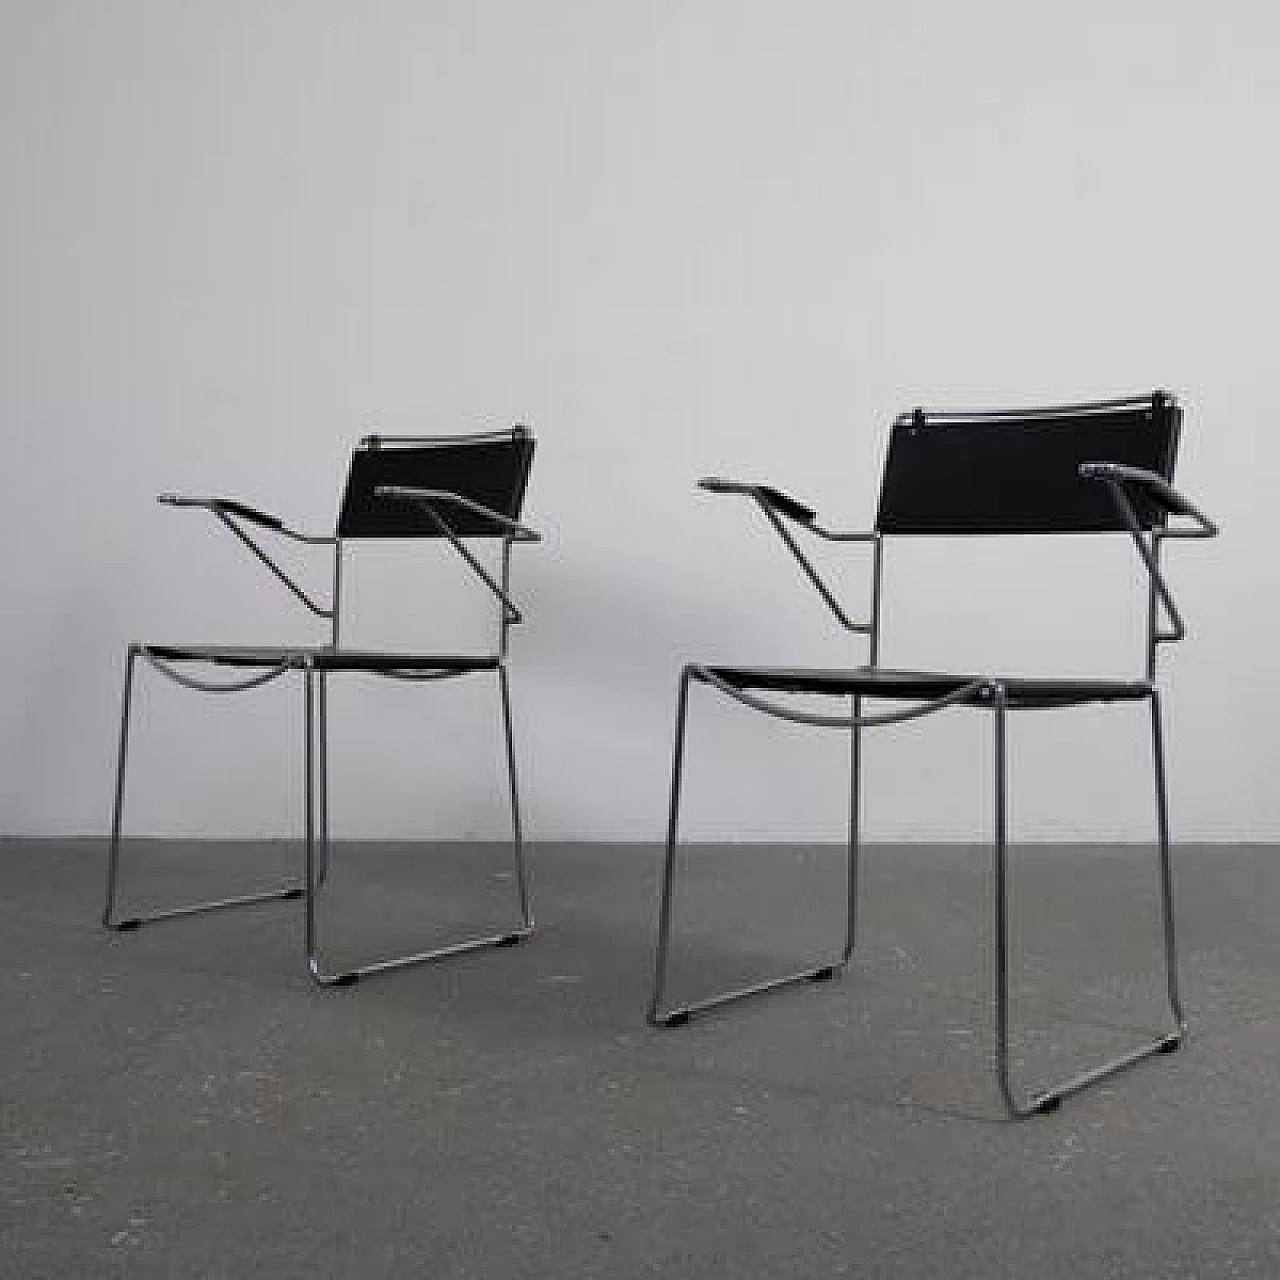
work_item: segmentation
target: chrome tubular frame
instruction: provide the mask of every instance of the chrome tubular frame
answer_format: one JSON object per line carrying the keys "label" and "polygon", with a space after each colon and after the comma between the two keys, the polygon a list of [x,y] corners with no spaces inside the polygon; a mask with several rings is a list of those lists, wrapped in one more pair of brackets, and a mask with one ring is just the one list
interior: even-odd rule
{"label": "chrome tubular frame", "polygon": [[[538,540],[538,535],[515,524],[501,538],[500,586],[441,520],[443,532],[498,601],[498,649],[496,671],[500,697],[510,809],[519,924],[514,928],[416,952],[398,955],[339,970],[327,969],[321,954],[315,898],[329,874],[332,857],[329,812],[327,685],[331,673],[304,663],[305,884],[305,948],[309,974],[322,986],[352,985],[362,978],[489,947],[512,947],[532,935],[535,929],[518,796],[518,782],[506,661],[510,626],[522,620],[509,595],[512,542]],[[418,681],[453,680],[467,673],[447,671],[409,672],[388,671],[378,673],[384,678]],[[333,636],[336,649],[338,636],[338,594],[341,582],[342,542],[338,539],[335,549]],[[387,493],[388,498],[403,495]]]}
{"label": "chrome tubular frame", "polygon": [[331,855],[328,825],[327,727],[323,711],[326,674],[307,662],[303,669],[304,697],[304,752],[305,880],[304,885],[305,911],[304,942],[308,971],[316,983],[325,987],[351,985],[364,978],[489,947],[504,947],[518,944],[533,933],[534,922],[530,908],[518,798],[517,781],[506,672],[502,664],[497,669],[502,705],[506,758],[513,829],[513,845],[520,920],[519,927],[502,932],[480,936],[424,950],[400,954],[337,970],[327,967],[321,952],[316,901]]}
{"label": "chrome tubular frame", "polygon": [[[731,686],[705,666],[685,666],[679,684],[665,853],[659,905],[659,925],[652,993],[646,1017],[651,1025],[673,1027],[685,1024],[695,1015],[781,987],[831,979],[846,968],[854,953],[858,915],[858,876],[861,835],[861,741],[863,730],[926,717],[956,705],[977,706],[992,712],[995,800],[993,841],[995,1067],[1001,1097],[1010,1115],[1019,1118],[1052,1112],[1067,1098],[1148,1058],[1177,1051],[1187,1030],[1179,991],[1166,775],[1159,694],[1154,685],[1159,644],[1181,640],[1186,630],[1158,565],[1162,545],[1167,539],[1213,537],[1217,526],[1179,495],[1168,490],[1171,513],[1191,516],[1195,527],[1159,527],[1144,533],[1122,482],[1105,466],[1096,473],[1111,489],[1148,574],[1146,657],[1156,809],[1158,866],[1167,1000],[1173,1027],[1125,1053],[1024,1098],[1014,1086],[1010,1058],[1007,723],[1010,708],[1004,686],[998,680],[979,680],[947,697],[886,714],[865,716],[862,696],[852,696],[850,716],[824,716],[795,710]],[[849,729],[850,737],[850,800],[847,845],[847,911],[845,944],[836,957],[793,972],[671,1007],[665,1005],[671,937],[690,687],[695,682],[708,684],[735,701],[776,718],[817,727]],[[804,527],[830,541],[870,543],[873,549],[870,612],[865,622],[849,619],[801,550],[773,506],[753,487],[717,481],[715,491],[737,493],[753,498],[843,629],[867,636],[870,669],[879,666],[884,543],[880,533],[834,533],[809,520]]]}
{"label": "chrome tubular frame", "polygon": [[[685,1024],[692,1015],[738,1000],[798,982],[829,980],[844,969],[851,958],[856,940],[858,866],[860,850],[860,772],[861,730],[918,719],[988,696],[988,681],[976,680],[943,697],[883,715],[866,716],[861,713],[861,698],[854,697],[852,717],[818,716],[774,704],[733,689],[706,668],[690,664],[682,673],[678,703],[669,814],[659,915],[659,933],[653,989],[647,1017],[651,1025],[674,1026]],[[847,850],[847,909],[845,939],[838,957],[788,974],[663,1010],[670,946],[672,904],[677,857],[679,806],[682,789],[689,689],[693,682],[705,683],[734,700],[778,719],[817,727],[847,729],[851,732],[850,797]]]}
{"label": "chrome tubular frame", "polygon": [[[683,1026],[692,1016],[746,998],[798,983],[831,980],[847,966],[855,948],[860,844],[861,770],[861,733],[864,727],[917,718],[953,705],[962,695],[954,695],[926,705],[883,716],[864,717],[860,699],[854,698],[851,717],[817,716],[779,705],[730,687],[706,667],[690,664],[682,670],[679,686],[667,829],[659,907],[659,929],[653,984],[646,1018],[652,1026]],[[846,926],[844,939],[837,956],[799,970],[668,1008],[664,1008],[671,946],[673,904],[679,842],[679,813],[682,790],[690,688],[695,681],[707,684],[732,699],[771,716],[797,723],[850,730],[850,787],[846,871]],[[867,621],[849,620],[765,503],[759,503],[804,570],[805,574],[846,630],[867,636],[871,666],[878,661],[882,570],[882,541],[878,533],[831,534],[815,530],[831,540],[869,543],[872,548],[871,606]]]}
{"label": "chrome tubular frame", "polygon": [[[447,539],[466,564],[501,604],[500,620],[505,640],[505,627],[523,622],[523,615],[509,596],[508,585],[510,546],[514,542],[539,542],[540,535],[529,528],[469,499],[443,491],[406,486],[386,485],[375,489],[376,496],[389,500],[398,500],[414,504],[428,517],[439,533]],[[442,502],[487,519],[497,528],[503,530],[502,583],[495,582],[490,573],[449,524],[439,509]]]}
{"label": "chrome tubular frame", "polygon": [[997,1079],[1008,1112],[1017,1119],[1051,1112],[1059,1108],[1063,1100],[1152,1056],[1175,1052],[1181,1045],[1187,1027],[1178,988],[1173,889],[1167,810],[1166,782],[1158,691],[1149,694],[1157,822],[1157,840],[1167,997],[1174,1030],[1159,1035],[1130,1050],[1023,1099],[1019,1097],[1012,1079],[1009,1049],[1009,947],[1007,729],[1008,708],[1004,688],[997,684],[992,691],[995,798],[993,850],[994,860],[995,966],[996,1007],[995,1016]]}
{"label": "chrome tubular frame", "polygon": [[[502,523],[500,583],[494,580],[429,502],[423,504],[448,540],[497,599],[498,649],[494,668],[498,685],[510,810],[519,925],[511,929],[405,955],[398,955],[337,971],[327,968],[321,955],[315,898],[328,879],[331,863],[328,745],[328,684],[334,672],[316,663],[316,651],[301,649],[285,653],[279,663],[240,679],[221,682],[190,676],[138,643],[127,650],[102,926],[118,931],[136,930],[145,924],[238,907],[285,900],[304,899],[304,946],[309,974],[322,986],[350,985],[362,978],[487,947],[509,947],[529,937],[535,929],[520,810],[507,660],[509,628],[522,619],[509,594],[512,543],[538,540],[539,534],[508,520]],[[116,913],[122,847],[126,777],[136,665],[140,657],[180,687],[213,694],[247,691],[298,670],[302,675],[304,699],[304,875],[302,881],[266,891],[160,909],[119,919]],[[333,548],[332,595],[329,607],[313,602],[238,525],[221,505],[226,500],[162,496],[165,505],[207,508],[311,612],[331,623],[329,650],[338,650],[344,545],[340,537],[312,537],[275,523],[266,526],[296,541]],[[385,678],[417,681],[457,678],[470,672],[377,670],[368,673]],[[477,506],[457,496],[431,491],[431,498],[454,499],[463,507]],[[273,519],[254,512],[259,523]],[[395,441],[412,442],[418,438],[394,437]],[[419,443],[443,443],[438,437]]]}
{"label": "chrome tubular frame", "polygon": [[260,686],[284,674],[290,667],[282,666],[240,681],[219,685],[182,676],[150,656],[142,645],[133,644],[128,648],[120,725],[115,788],[102,927],[119,931],[135,930],[146,924],[243,906],[302,898],[305,886],[294,883],[274,889],[220,899],[195,902],[116,919],[115,915],[122,841],[122,830],[132,703],[135,680],[135,665],[140,657],[145,657],[156,669],[185,687],[211,693],[233,693]]}

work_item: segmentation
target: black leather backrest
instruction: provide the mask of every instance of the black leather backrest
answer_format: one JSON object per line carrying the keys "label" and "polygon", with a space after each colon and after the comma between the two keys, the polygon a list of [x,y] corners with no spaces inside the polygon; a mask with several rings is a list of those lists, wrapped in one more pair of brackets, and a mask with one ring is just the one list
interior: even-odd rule
{"label": "black leather backrest", "polygon": [[[446,491],[458,494],[512,519],[519,519],[535,442],[527,428],[517,427],[508,432],[462,437],[406,440],[368,437],[354,451],[338,523],[339,538],[391,537],[395,538],[444,536],[426,514],[412,503],[376,497],[373,490],[380,485],[400,485]],[[436,507],[458,535],[469,537],[495,537],[503,534],[493,523],[458,506],[441,503]]]}
{"label": "black leather backrest", "polygon": [[[884,534],[1023,534],[1120,531],[1126,527],[1105,485],[1077,473],[1082,462],[1110,461],[1146,468],[1171,481],[1181,421],[1181,409],[1167,393],[1156,392],[1144,397],[1044,409],[966,414],[915,412],[901,415],[893,424],[875,527]],[[1144,529],[1162,525],[1165,515],[1157,506],[1138,501],[1135,508]]]}

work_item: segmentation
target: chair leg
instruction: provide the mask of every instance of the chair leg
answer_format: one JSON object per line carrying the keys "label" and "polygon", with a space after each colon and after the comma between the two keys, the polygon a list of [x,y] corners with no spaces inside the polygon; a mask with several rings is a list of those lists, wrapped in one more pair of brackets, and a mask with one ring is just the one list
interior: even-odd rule
{"label": "chair leg", "polygon": [[308,971],[317,984],[328,987],[351,985],[364,978],[481,949],[517,945],[533,933],[519,811],[509,697],[505,668],[499,666],[499,674],[513,821],[513,839],[521,917],[520,927],[501,933],[482,936],[427,950],[391,957],[336,971],[327,969],[321,957],[315,899],[330,863],[329,817],[325,699],[326,673],[307,668],[304,673],[305,943]]}
{"label": "chair leg", "polygon": [[105,900],[102,921],[103,927],[120,931],[135,930],[146,924],[238,907],[299,898],[304,894],[301,885],[290,885],[283,888],[222,899],[197,902],[118,920],[114,919],[122,844],[122,831],[132,700],[136,664],[143,651],[136,643],[128,648],[121,715],[114,801],[108,859]]}
{"label": "chair leg", "polygon": [[1179,1049],[1184,1026],[1176,985],[1176,956],[1174,948],[1172,891],[1163,754],[1157,693],[1152,694],[1153,757],[1156,780],[1159,859],[1161,875],[1169,1001],[1178,1028],[1025,1099],[1018,1098],[1011,1077],[1008,1043],[1009,1017],[1007,844],[1007,752],[1006,729],[1007,708],[1003,690],[997,689],[993,696],[995,801],[994,854],[996,1002],[995,1018],[998,1083],[1008,1112],[1017,1119],[1056,1111],[1063,1100],[1150,1057]]}
{"label": "chair leg", "polygon": [[669,1009],[663,1010],[670,945],[672,908],[678,839],[679,808],[682,788],[689,692],[694,675],[694,668],[686,667],[682,673],[678,697],[668,823],[659,916],[659,927],[653,988],[647,1015],[648,1022],[655,1026],[675,1027],[687,1023],[692,1016],[726,1004],[782,987],[808,981],[821,981],[833,978],[840,968],[840,963],[833,963],[766,980]]}
{"label": "chair leg", "polygon": [[498,672],[502,710],[512,828],[513,854],[521,923],[521,935],[526,936],[532,932],[535,926],[532,910],[528,871],[526,861],[518,789],[518,781],[512,722],[508,674],[505,665],[499,665]]}
{"label": "chair leg", "polygon": [[[847,858],[847,903],[846,936],[839,967],[844,969],[851,960],[856,942],[860,859],[861,797],[861,759],[862,729],[856,725],[851,729],[850,752],[850,801]],[[853,720],[861,718],[862,698],[854,697],[852,707]]]}
{"label": "chair leg", "polygon": [[331,850],[329,817],[328,752],[327,712],[328,708],[328,674],[322,671],[316,674],[317,750],[317,764],[319,780],[319,838],[316,874],[316,888],[323,888],[330,872]]}
{"label": "chair leg", "polygon": [[1153,691],[1150,703],[1152,731],[1152,752],[1157,818],[1159,870],[1160,874],[1167,992],[1170,1010],[1180,1037],[1186,1033],[1186,1019],[1179,992],[1173,881],[1169,832],[1166,775],[1159,692]]}
{"label": "chair leg", "polygon": [[125,790],[125,782],[134,673],[138,652],[137,647],[130,644],[127,655],[120,724],[115,787],[104,906],[102,922],[104,928],[111,928],[117,886],[121,831]]}

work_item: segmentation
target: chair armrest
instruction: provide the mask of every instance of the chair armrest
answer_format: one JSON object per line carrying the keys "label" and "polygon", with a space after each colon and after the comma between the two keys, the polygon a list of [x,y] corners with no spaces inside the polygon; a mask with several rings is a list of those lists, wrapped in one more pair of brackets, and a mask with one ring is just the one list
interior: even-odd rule
{"label": "chair armrest", "polygon": [[[1105,484],[1127,527],[1136,550],[1147,571],[1154,595],[1163,607],[1168,626],[1161,630],[1153,611],[1150,636],[1151,654],[1149,665],[1154,671],[1154,655],[1156,643],[1181,641],[1186,635],[1185,624],[1158,563],[1160,538],[1206,538],[1218,535],[1218,526],[1159,475],[1148,470],[1114,462],[1086,462],[1079,465],[1079,474],[1084,478],[1095,479]],[[1138,496],[1155,505],[1167,514],[1188,517],[1194,522],[1194,528],[1155,529],[1149,544],[1132,501]]]}
{"label": "chair armrest", "polygon": [[1079,473],[1083,478],[1095,479],[1117,486],[1131,494],[1138,494],[1170,515],[1185,516],[1195,521],[1199,528],[1198,536],[1214,537],[1218,531],[1217,525],[1205,515],[1187,498],[1156,473],[1145,469],[1114,462],[1088,462],[1080,464]]}
{"label": "chair armrest", "polygon": [[500,604],[504,624],[520,624],[523,620],[522,614],[504,587],[496,581],[437,508],[443,503],[459,507],[487,519],[506,533],[508,542],[536,542],[541,540],[541,535],[530,528],[478,502],[451,491],[400,485],[379,485],[374,488],[374,496],[386,500],[412,502],[421,509]]}
{"label": "chair armrest", "polygon": [[462,508],[491,522],[498,528],[508,532],[514,541],[537,542],[542,540],[542,535],[533,529],[498,512],[474,500],[451,491],[399,485],[379,485],[374,488],[374,497],[417,503],[425,508],[430,508],[436,503],[445,503]]}
{"label": "chair armrest", "polygon": [[157,501],[163,505],[207,510],[237,538],[259,561],[280,582],[312,613],[323,618],[333,618],[333,609],[317,603],[247,534],[237,521],[244,521],[298,542],[310,545],[334,545],[335,537],[307,535],[289,527],[278,517],[249,506],[236,500],[215,496],[182,495],[165,493],[158,495]]}
{"label": "chair armrest", "polygon": [[822,539],[837,542],[876,542],[878,535],[872,530],[841,531],[829,529],[819,523],[815,509],[772,486],[735,481],[716,477],[708,477],[699,481],[699,487],[709,492],[741,495],[753,499],[773,522],[779,516],[785,516]]}
{"label": "chair armrest", "polygon": [[798,523],[812,525],[816,517],[816,511],[792,497],[771,486],[734,481],[717,477],[708,477],[699,481],[699,487],[709,492],[735,494],[752,497],[758,502]]}
{"label": "chair armrest", "polygon": [[203,496],[165,493],[158,495],[157,501],[163,505],[205,509],[216,515],[231,516],[298,541],[316,544],[328,544],[334,540],[330,537],[305,534],[288,526],[281,518],[236,500],[220,496]]}
{"label": "chair armrest", "polygon": [[839,624],[848,631],[872,635],[874,626],[871,621],[856,621],[849,618],[830,589],[801,549],[783,521],[784,516],[817,536],[829,541],[845,542],[858,541],[872,543],[875,547],[876,563],[879,564],[879,535],[873,532],[838,532],[829,530],[818,524],[816,511],[793,497],[771,486],[730,480],[717,477],[708,477],[699,481],[699,487],[711,493],[736,494],[750,498],[757,504],[808,580]]}

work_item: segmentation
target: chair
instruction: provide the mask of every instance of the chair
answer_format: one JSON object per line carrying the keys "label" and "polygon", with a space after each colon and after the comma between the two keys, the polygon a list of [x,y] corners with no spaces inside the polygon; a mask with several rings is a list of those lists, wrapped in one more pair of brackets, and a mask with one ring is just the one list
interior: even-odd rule
{"label": "chair", "polygon": [[[700,482],[705,491],[744,496],[758,507],[842,628],[868,640],[868,664],[840,671],[689,664],[679,681],[669,815],[652,998],[647,1016],[653,1025],[678,1026],[697,1013],[788,984],[832,978],[848,964],[854,949],[861,799],[860,768],[863,731],[920,719],[953,708],[974,708],[992,716],[994,759],[994,937],[996,1070],[1003,1101],[1015,1117],[1054,1110],[1064,1098],[1153,1054],[1177,1050],[1186,1027],[1177,985],[1174,914],[1160,702],[1155,678],[1159,646],[1182,639],[1186,630],[1159,565],[1163,543],[1172,538],[1214,536],[1217,527],[1170,486],[1182,415],[1172,396],[1159,392],[1142,397],[1043,409],[973,413],[912,411],[893,422],[875,526],[868,532],[835,532],[823,526],[812,509],[770,486],[712,479]],[[1168,1001],[1174,1029],[1072,1079],[1025,1097],[1014,1090],[1009,1061],[1009,897],[1007,885],[1006,720],[1010,712],[1115,702],[1146,702],[1150,712]],[[841,952],[809,968],[680,1006],[665,1007],[684,751],[690,689],[696,683],[774,718],[848,732],[852,743],[846,934]],[[1129,533],[1145,570],[1148,596],[1145,673],[1109,679],[1011,678],[992,673],[894,670],[880,665],[883,543],[895,537]],[[866,617],[850,619],[797,543],[797,532],[833,542],[866,544],[871,558],[870,604]],[[852,714],[821,714],[787,701],[790,694],[847,698]]]}
{"label": "chair", "polygon": [[[437,438],[369,436],[355,448],[334,536],[315,536],[297,532],[275,517],[228,498],[161,495],[160,503],[203,509],[224,525],[307,610],[331,624],[330,642],[311,646],[132,644],[127,654],[103,924],[109,929],[130,930],[155,922],[275,900],[303,899],[305,915],[305,949],[309,973],[321,986],[346,985],[366,976],[485,947],[514,945],[530,935],[534,927],[523,847],[507,671],[508,629],[523,619],[508,593],[512,544],[538,540],[539,535],[518,521],[535,444],[529,429],[519,426],[507,431]],[[496,677],[500,696],[512,819],[516,885],[520,924],[511,930],[336,971],[326,968],[317,935],[315,898],[327,875],[330,855],[326,705],[329,680],[354,671],[401,681],[429,681],[478,674]],[[252,689],[293,673],[300,674],[304,693],[305,867],[301,882],[243,896],[187,904],[116,919],[131,705],[138,660],[185,688],[208,693],[231,693]],[[477,655],[376,651],[343,647],[339,631],[344,545],[359,539],[427,539],[447,542],[499,603],[495,650]],[[332,598],[327,605],[315,602],[260,546],[249,528],[309,546],[333,549]],[[473,540],[500,541],[500,571],[496,579],[468,543]]]}

